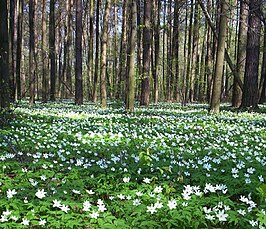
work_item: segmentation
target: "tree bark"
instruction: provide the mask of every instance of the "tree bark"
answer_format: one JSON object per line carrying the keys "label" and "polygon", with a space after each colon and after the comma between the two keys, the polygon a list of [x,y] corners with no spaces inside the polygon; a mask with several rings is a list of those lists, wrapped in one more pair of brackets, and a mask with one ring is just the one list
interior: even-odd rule
{"label": "tree bark", "polygon": [[[240,4],[240,14],[239,25],[238,40],[237,61],[237,73],[241,79],[242,81],[244,78],[245,71],[246,55],[247,36],[248,26],[247,27],[248,20],[248,5],[245,1],[241,1]],[[242,95],[242,91],[237,81],[236,77],[234,77],[233,87],[232,104],[233,107],[238,107],[241,105]]]}
{"label": "tree bark", "polygon": [[24,4],[24,0],[18,0],[18,16],[17,35],[17,39],[16,64],[16,77],[17,99],[20,100],[21,100],[22,94],[21,77],[22,57],[22,41],[23,33],[22,35],[23,27],[23,14]]}
{"label": "tree bark", "polygon": [[55,102],[56,98],[56,59],[55,40],[55,1],[57,0],[50,0],[50,5],[49,24],[49,50],[50,68],[50,100]]}
{"label": "tree bark", "polygon": [[263,59],[261,71],[261,85],[262,85],[260,97],[259,103],[261,104],[266,102],[266,24],[264,24],[264,44],[263,55]]}
{"label": "tree bark", "polygon": [[96,11],[96,20],[95,37],[96,46],[95,57],[95,69],[94,74],[93,91],[93,102],[96,102],[97,100],[97,92],[98,82],[98,78],[99,72],[98,74],[99,68],[99,34],[99,30],[100,24],[99,26],[100,14],[100,10],[101,0],[97,0]]}
{"label": "tree bark", "polygon": [[106,0],[105,10],[103,22],[102,42],[101,47],[101,105],[104,110],[107,106],[107,97],[106,82],[106,78],[107,60],[107,50],[108,32],[108,23],[110,11],[110,0]]}
{"label": "tree bark", "polygon": [[245,109],[250,107],[253,111],[258,108],[258,75],[259,63],[260,41],[260,32],[261,22],[258,14],[260,7],[260,0],[250,0],[249,5],[248,33],[247,38],[246,62],[245,71],[244,82],[243,95],[241,107]]}
{"label": "tree bark", "polygon": [[130,38],[129,47],[129,65],[128,78],[127,76],[128,82],[127,93],[126,107],[126,111],[129,112],[133,112],[134,110],[135,89],[135,52],[137,29],[136,30],[137,10],[137,5],[136,0],[132,0],[131,13],[131,26],[130,35],[129,40]]}
{"label": "tree bark", "polygon": [[210,107],[210,112],[215,113],[219,113],[220,109],[221,92],[224,63],[225,51],[225,47],[227,28],[227,14],[226,16],[228,9],[228,0],[223,0],[221,3],[221,13],[220,17],[218,43],[217,54],[215,68],[215,76],[213,85],[213,89],[211,102]]}
{"label": "tree bark", "polygon": [[34,62],[35,54],[35,28],[36,16],[35,12],[36,0],[30,0],[29,3],[29,31],[30,35],[29,42],[29,68],[30,88],[30,102],[31,104],[35,103],[36,89],[36,77],[35,60]]}
{"label": "tree bark", "polygon": [[141,105],[148,106],[149,104],[150,84],[150,71],[151,51],[151,9],[152,5],[151,0],[144,0],[144,21],[143,42],[143,78],[141,88],[140,106]]}
{"label": "tree bark", "polygon": [[82,21],[82,0],[76,0],[76,33],[75,52],[76,57],[75,68],[75,104],[78,105],[82,105],[83,103],[83,87],[82,68]]}
{"label": "tree bark", "polygon": [[10,103],[9,76],[9,44],[8,23],[8,17],[7,0],[1,0],[0,3],[0,106],[1,110],[4,109],[9,109]]}
{"label": "tree bark", "polygon": [[46,0],[43,0],[42,17],[42,100],[45,104],[48,100],[48,92],[49,80],[48,65],[48,61],[47,54],[48,50],[47,45],[47,35],[46,37],[47,32],[47,28],[46,17],[47,17],[46,12]]}

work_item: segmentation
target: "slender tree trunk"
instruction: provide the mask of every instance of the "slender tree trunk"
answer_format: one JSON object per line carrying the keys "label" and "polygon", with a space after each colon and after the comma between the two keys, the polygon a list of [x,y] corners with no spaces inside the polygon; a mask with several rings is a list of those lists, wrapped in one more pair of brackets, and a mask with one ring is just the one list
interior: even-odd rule
{"label": "slender tree trunk", "polygon": [[83,87],[82,68],[82,21],[82,0],[76,0],[76,34],[75,53],[76,57],[75,68],[75,104],[78,105],[82,105],[83,103]]}
{"label": "slender tree trunk", "polygon": [[49,50],[50,68],[50,100],[55,102],[56,98],[56,59],[55,40],[55,1],[57,0],[50,0],[50,5],[49,24]]}
{"label": "slender tree trunk", "polygon": [[36,74],[34,61],[35,49],[35,18],[35,1],[37,0],[29,0],[29,31],[30,35],[29,42],[29,64],[30,92],[30,102],[31,104],[35,103],[36,89]]}
{"label": "slender tree trunk", "polygon": [[173,77],[172,68],[172,30],[172,0],[170,0],[168,1],[168,5],[167,20],[168,20],[167,27],[167,61],[166,59],[167,66],[166,73],[167,71],[166,82],[166,97],[167,101],[171,101],[172,97],[172,81]]}
{"label": "slender tree trunk", "polygon": [[260,0],[250,0],[249,7],[248,33],[247,38],[246,62],[245,71],[244,82],[243,95],[241,107],[244,108],[250,108],[254,110],[258,108],[258,75],[259,63],[260,41],[260,32],[261,22],[257,12],[260,12],[260,4],[261,4]]}
{"label": "slender tree trunk", "polygon": [[155,9],[156,9],[154,13],[155,20],[156,20],[154,24],[155,31],[155,35],[154,39],[155,39],[154,45],[155,47],[155,51],[154,56],[155,54],[154,69],[153,79],[154,87],[154,103],[157,104],[159,99],[159,67],[160,49],[160,21],[161,17],[160,16],[161,4],[161,0],[157,0],[155,3]]}
{"label": "slender tree trunk", "polygon": [[91,101],[92,100],[93,92],[92,77],[93,79],[93,52],[94,34],[93,22],[94,12],[94,0],[90,0],[90,7],[89,24],[89,41],[88,48],[89,46],[88,55],[87,73],[88,82],[88,86],[87,84],[88,90],[88,97]]}
{"label": "slender tree trunk", "polygon": [[106,0],[105,10],[103,22],[102,45],[101,43],[101,105],[104,110],[107,106],[107,99],[106,82],[106,78],[107,60],[107,50],[108,32],[108,23],[110,11],[110,0]]}
{"label": "slender tree trunk", "polygon": [[150,71],[151,51],[151,9],[152,5],[151,0],[144,0],[144,21],[143,42],[143,78],[141,88],[140,106],[141,105],[148,106],[149,104],[150,84]]}
{"label": "slender tree trunk", "polygon": [[260,97],[259,103],[261,104],[266,102],[266,23],[264,26],[264,44],[263,59],[261,71],[261,83],[262,87]]}
{"label": "slender tree trunk", "polygon": [[16,61],[17,53],[16,55],[17,49],[17,27],[18,11],[17,6],[18,8],[17,1],[18,0],[10,0],[10,31],[11,37],[10,35],[11,49],[11,69],[10,74],[12,83],[11,92],[11,97],[12,101],[16,101],[17,99],[17,91],[16,72]]}
{"label": "slender tree trunk", "polygon": [[[246,55],[247,35],[248,25],[247,27],[248,19],[248,5],[245,1],[241,1],[240,4],[240,18],[239,23],[238,42],[237,59],[237,63],[236,68],[237,66],[237,72],[239,76],[243,81],[245,72]],[[233,87],[232,104],[233,107],[238,107],[241,105],[242,95],[242,91],[239,85],[238,84],[236,77],[234,77]]]}
{"label": "slender tree trunk", "polygon": [[17,95],[17,99],[20,100],[21,100],[22,95],[21,82],[21,70],[22,64],[21,66],[22,60],[22,39],[23,33],[22,35],[23,27],[23,16],[24,0],[18,0],[18,16],[17,35],[17,47],[16,56],[17,54],[16,61],[16,81]]}
{"label": "slender tree trunk", "polygon": [[194,2],[193,0],[191,2],[191,9],[189,21],[189,26],[188,31],[189,29],[188,35],[188,39],[187,56],[186,74],[185,80],[186,82],[185,91],[185,104],[188,102],[189,98],[190,87],[191,77],[191,71],[192,53],[192,42],[193,25],[192,26],[193,20]]}
{"label": "slender tree trunk", "polygon": [[173,56],[172,58],[174,66],[173,65],[174,77],[174,99],[178,101],[179,99],[179,90],[180,92],[179,83],[179,22],[180,18],[179,13],[180,15],[179,8],[179,1],[177,0],[175,0],[174,15],[174,22],[172,46],[173,46],[173,50],[172,54]]}
{"label": "slender tree trunk", "polygon": [[222,0],[221,3],[221,11],[219,27],[219,32],[217,53],[215,69],[215,75],[213,87],[212,97],[210,107],[210,112],[217,113],[219,113],[220,109],[221,91],[222,83],[222,79],[224,66],[225,46],[227,27],[227,14],[226,16],[228,9],[228,0]]}
{"label": "slender tree trunk", "polygon": [[122,94],[123,88],[122,86],[125,81],[126,77],[126,72],[127,54],[127,6],[128,2],[129,1],[125,0],[123,2],[122,25],[121,41],[120,50],[120,54],[119,61],[120,59],[119,66],[119,71],[118,76],[119,74],[119,79],[117,91],[116,96],[117,100]]}
{"label": "slender tree trunk", "polygon": [[195,4],[194,13],[194,21],[193,34],[192,49],[191,72],[191,76],[189,89],[189,98],[190,102],[194,102],[195,86],[197,75],[198,59],[198,55],[199,37],[199,7],[198,0],[196,0]]}
{"label": "slender tree trunk", "polygon": [[97,89],[98,85],[99,65],[99,31],[100,24],[99,26],[100,14],[100,10],[101,0],[97,0],[96,11],[96,21],[95,38],[96,45],[95,58],[95,68],[94,75],[93,98],[93,102],[96,102],[97,100]]}
{"label": "slender tree trunk", "polygon": [[10,103],[9,76],[9,44],[8,23],[8,17],[7,0],[1,0],[0,3],[0,108],[3,109],[9,109]]}
{"label": "slender tree trunk", "polygon": [[48,64],[47,51],[48,53],[47,42],[47,38],[46,33],[47,35],[47,31],[46,16],[47,18],[46,11],[46,0],[43,0],[42,17],[42,101],[46,103],[48,100],[48,91],[49,81]]}
{"label": "slender tree trunk", "polygon": [[128,81],[127,93],[126,107],[126,111],[129,112],[133,112],[134,110],[135,89],[135,52],[137,29],[136,30],[137,10],[137,5],[136,0],[132,0],[131,13],[131,26],[129,48],[129,62]]}

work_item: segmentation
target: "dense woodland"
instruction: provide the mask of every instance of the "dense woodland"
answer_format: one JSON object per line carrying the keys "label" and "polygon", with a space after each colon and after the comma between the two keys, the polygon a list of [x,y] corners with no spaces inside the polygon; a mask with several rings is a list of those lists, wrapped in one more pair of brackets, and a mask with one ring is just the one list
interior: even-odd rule
{"label": "dense woodland", "polygon": [[86,101],[100,102],[104,109],[107,105],[107,99],[125,101],[127,111],[133,111],[135,101],[145,106],[160,101],[179,102],[185,104],[195,102],[206,102],[210,104],[210,111],[217,113],[223,101],[232,103],[233,107],[257,109],[259,103],[266,103],[266,30],[265,1],[261,0],[240,1],[236,0],[160,0],[156,1],[146,0],[68,0],[64,1],[50,0],[0,0],[0,86],[1,108],[8,107],[10,103],[29,98],[30,103],[40,100],[44,102],[65,99],[74,99],[77,106]]}

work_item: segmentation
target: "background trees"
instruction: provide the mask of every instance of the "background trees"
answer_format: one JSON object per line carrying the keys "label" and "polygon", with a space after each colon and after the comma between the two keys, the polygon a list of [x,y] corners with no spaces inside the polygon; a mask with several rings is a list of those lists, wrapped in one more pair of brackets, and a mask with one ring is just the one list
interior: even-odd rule
{"label": "background trees", "polygon": [[[248,3],[244,1],[225,1],[214,2],[209,0],[179,1],[168,0],[160,1],[140,0],[136,1],[137,8],[135,21],[132,14],[132,1],[112,0],[108,1],[94,0],[69,0],[62,2],[55,0],[16,0],[7,5],[7,11],[10,22],[6,32],[1,33],[2,39],[8,38],[9,66],[10,74],[2,73],[0,77],[9,77],[8,83],[1,81],[1,90],[9,91],[13,102],[29,96],[32,103],[36,97],[44,102],[59,99],[74,99],[76,104],[83,104],[83,97],[94,102],[101,98],[102,106],[106,107],[107,99],[118,99],[126,101],[128,111],[129,100],[139,101],[141,105],[149,106],[151,96],[156,104],[159,101],[180,102],[184,104],[188,102],[212,102],[211,109],[217,113],[219,109],[219,101],[226,102],[232,101],[233,107],[257,107],[258,102],[265,103],[265,74],[266,64],[265,43],[265,1],[252,0]],[[136,21],[136,34],[131,30]],[[228,9],[226,15],[222,13],[224,8]],[[134,33],[136,37],[137,46],[134,45]],[[250,59],[246,61],[246,50]],[[1,45],[6,45],[4,40]],[[223,41],[221,46],[221,37]]]}

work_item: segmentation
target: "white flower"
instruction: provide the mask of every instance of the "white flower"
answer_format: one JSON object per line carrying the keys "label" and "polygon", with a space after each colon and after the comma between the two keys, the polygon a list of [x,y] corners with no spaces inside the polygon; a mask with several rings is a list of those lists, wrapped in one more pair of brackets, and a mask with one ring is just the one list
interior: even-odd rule
{"label": "white flower", "polygon": [[207,214],[206,213],[205,218],[209,220],[214,220],[215,218],[213,215]]}
{"label": "white flower", "polygon": [[227,219],[226,219],[228,216],[229,215],[225,213],[224,210],[219,210],[217,214],[216,212],[216,217],[217,217],[219,221],[227,221]]}
{"label": "white flower", "polygon": [[123,180],[124,183],[128,183],[130,181],[130,177],[124,177]]}
{"label": "white flower", "polygon": [[154,190],[155,191],[153,192],[158,194],[162,192],[163,188],[160,186],[156,186]]}
{"label": "white flower", "polygon": [[59,208],[66,213],[70,210],[69,206],[68,206],[64,204]]}
{"label": "white flower", "polygon": [[2,215],[0,219],[0,223],[1,221],[3,223],[8,221],[8,216]]}
{"label": "white flower", "polygon": [[97,205],[99,213],[100,212],[103,212],[108,209],[104,206],[106,205]]}
{"label": "white flower", "polygon": [[55,199],[54,201],[53,199],[53,207],[56,207],[61,208],[62,204],[60,203],[62,202]]}
{"label": "white flower", "polygon": [[91,216],[89,217],[96,219],[99,217],[99,213],[95,211],[94,211],[88,215]]}
{"label": "white flower", "polygon": [[167,206],[168,206],[170,210],[175,209],[176,209],[177,205],[175,198],[174,200],[169,200]]}
{"label": "white flower", "polygon": [[144,178],[143,181],[144,183],[149,184],[151,181],[152,180],[148,178]]}
{"label": "white flower", "polygon": [[43,175],[39,178],[41,178],[41,180],[45,181],[47,178],[45,175]]}
{"label": "white flower", "polygon": [[44,191],[44,189],[40,190],[39,188],[35,195],[36,196],[40,199],[44,198],[47,193],[47,192]]}
{"label": "white flower", "polygon": [[7,198],[10,198],[8,199],[13,198],[13,196],[17,194],[16,190],[14,188],[13,190],[9,189],[8,188],[7,194]]}
{"label": "white flower", "polygon": [[29,225],[30,221],[27,219],[23,218],[21,224],[27,226]]}
{"label": "white flower", "polygon": [[44,219],[40,219],[39,224],[40,226],[44,226],[46,224],[46,220]]}
{"label": "white flower", "polygon": [[80,191],[73,189],[72,192],[76,194],[80,194]]}
{"label": "white flower", "polygon": [[237,212],[241,215],[245,216],[246,215],[246,211],[241,209],[240,208]]}
{"label": "white flower", "polygon": [[258,221],[252,220],[249,221],[250,224],[252,224],[250,225],[254,227],[258,225]]}
{"label": "white flower", "polygon": [[16,216],[11,216],[10,218],[15,221],[17,221],[19,218]]}
{"label": "white flower", "polygon": [[92,195],[96,193],[91,190],[86,190],[86,192],[90,195]]}
{"label": "white flower", "polygon": [[89,201],[85,201],[83,204],[83,211],[89,211],[89,210],[91,207],[91,205]]}
{"label": "white flower", "polygon": [[118,194],[117,196],[120,200],[124,200],[125,198],[126,197],[122,194]]}
{"label": "white flower", "polygon": [[147,206],[147,212],[151,212],[149,213],[153,214],[156,212],[157,212],[156,207],[153,205],[149,206]]}
{"label": "white flower", "polygon": [[154,205],[156,208],[160,209],[164,206],[163,205],[161,202],[157,201]]}
{"label": "white flower", "polygon": [[133,205],[136,206],[140,205],[141,203],[139,199],[134,199],[133,201]]}
{"label": "white flower", "polygon": [[138,191],[135,193],[137,194],[135,195],[140,197],[144,194],[142,192]]}
{"label": "white flower", "polygon": [[6,212],[5,210],[2,214],[5,216],[9,216],[12,212],[8,210]]}

